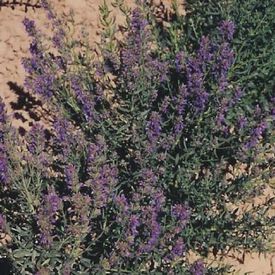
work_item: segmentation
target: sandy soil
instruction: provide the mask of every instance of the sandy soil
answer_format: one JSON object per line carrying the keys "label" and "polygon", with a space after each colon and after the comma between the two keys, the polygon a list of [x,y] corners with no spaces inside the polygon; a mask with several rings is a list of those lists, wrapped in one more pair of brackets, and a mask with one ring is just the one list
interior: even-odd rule
{"label": "sandy soil", "polygon": [[[37,0],[17,0],[18,4],[12,5],[10,4],[13,0],[6,1],[0,0],[0,4],[5,5],[1,7],[0,14],[0,94],[7,105],[8,113],[13,116],[12,122],[14,126],[19,127],[22,133],[30,127],[34,121],[44,121],[46,123],[47,118],[43,118],[40,114],[39,109],[39,102],[25,91],[22,87],[24,79],[24,71],[21,65],[21,57],[28,55],[28,46],[29,40],[21,23],[25,16],[36,21],[39,26],[43,27],[47,21],[45,14],[37,5]],[[91,42],[98,41],[97,31],[99,27],[98,12],[98,6],[104,0],[51,0],[58,13],[68,12],[71,7],[75,14],[76,25],[81,26],[86,26],[90,33],[90,38]],[[225,262],[235,265],[239,272],[234,274],[246,274],[246,272],[252,272],[248,274],[263,275],[270,275],[275,274],[275,256],[269,255],[267,256],[254,254],[246,255],[243,263],[241,255],[237,256],[235,253],[234,256],[226,258]],[[133,5],[134,0],[126,0],[128,4]],[[20,2],[26,3],[20,6]],[[105,1],[110,4],[110,0]]]}

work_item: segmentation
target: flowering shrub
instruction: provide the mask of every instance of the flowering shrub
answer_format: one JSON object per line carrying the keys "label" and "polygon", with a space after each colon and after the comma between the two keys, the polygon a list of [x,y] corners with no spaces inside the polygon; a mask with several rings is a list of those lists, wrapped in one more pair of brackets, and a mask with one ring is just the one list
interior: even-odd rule
{"label": "flowering shrub", "polygon": [[[1,247],[13,267],[13,273],[34,274],[191,274],[195,275],[221,273],[225,269],[208,266],[201,260],[192,263],[187,256],[191,250],[205,257],[212,250],[214,254],[234,248],[256,249],[260,250],[271,229],[272,220],[264,215],[270,206],[270,201],[241,213],[229,206],[255,195],[261,186],[252,184],[258,174],[253,170],[259,166],[253,164],[261,144],[264,150],[272,134],[272,111],[269,106],[252,114],[253,100],[245,102],[247,86],[231,77],[236,58],[232,45],[236,27],[232,21],[224,20],[220,22],[214,35],[203,35],[194,49],[185,41],[180,48],[171,43],[163,44],[161,40],[162,35],[169,41],[170,32],[164,29],[156,34],[152,16],[144,6],[134,9],[130,15],[124,42],[101,46],[103,61],[92,61],[89,47],[67,35],[66,24],[56,17],[48,2],[44,0],[42,4],[53,27],[52,52],[45,47],[44,40],[33,21],[25,19],[23,23],[31,39],[30,56],[22,61],[27,74],[24,88],[40,97],[52,111],[52,123],[48,129],[35,123],[23,141],[9,124],[4,105],[0,103],[0,158],[1,202],[0,230],[12,237],[12,243]],[[229,166],[245,164],[246,169],[241,173],[228,178]],[[105,79],[109,72],[114,76],[114,86]],[[105,95],[108,88],[113,94],[111,100]],[[104,5],[101,12],[108,14]],[[105,16],[102,21],[110,20]]]}

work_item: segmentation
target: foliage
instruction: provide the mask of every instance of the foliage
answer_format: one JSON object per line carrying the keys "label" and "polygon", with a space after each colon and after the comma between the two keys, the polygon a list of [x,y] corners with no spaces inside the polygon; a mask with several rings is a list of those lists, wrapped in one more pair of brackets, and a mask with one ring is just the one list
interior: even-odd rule
{"label": "foliage", "polygon": [[[262,174],[259,169],[266,163],[255,164],[259,152],[267,150],[274,131],[274,110],[270,103],[272,63],[267,63],[263,81],[256,75],[250,78],[245,63],[253,55],[256,61],[260,57],[248,51],[248,38],[240,31],[239,24],[227,19],[222,4],[213,22],[205,16],[212,5],[205,7],[200,0],[190,5],[191,13],[186,17],[175,16],[168,29],[158,26],[149,10],[142,3],[130,13],[121,0],[113,4],[125,13],[127,23],[124,42],[115,41],[117,29],[107,5],[103,4],[100,9],[103,28],[101,48],[102,60],[94,60],[88,44],[84,41],[75,40],[68,32],[70,26],[57,17],[47,1],[41,2],[52,24],[52,51],[46,47],[46,37],[41,35],[34,22],[28,19],[23,22],[31,39],[30,56],[22,61],[27,74],[24,88],[40,97],[52,112],[52,122],[48,129],[40,124],[35,124],[23,141],[9,124],[4,105],[0,103],[0,160],[1,200],[0,230],[12,237],[12,244],[1,247],[13,267],[13,273],[38,274],[224,274],[227,268],[208,266],[200,260],[193,262],[187,257],[189,251],[195,251],[202,256],[238,248],[262,250],[272,228],[272,219],[265,215],[272,204],[271,200],[245,211],[239,211],[234,205],[260,193],[263,186],[252,183]],[[250,87],[252,81],[260,81],[265,87],[261,97]],[[231,167],[246,167],[240,172],[228,177]],[[227,9],[233,14],[232,7],[228,2]],[[192,30],[187,29],[193,17]],[[200,12],[206,13],[195,17]]]}

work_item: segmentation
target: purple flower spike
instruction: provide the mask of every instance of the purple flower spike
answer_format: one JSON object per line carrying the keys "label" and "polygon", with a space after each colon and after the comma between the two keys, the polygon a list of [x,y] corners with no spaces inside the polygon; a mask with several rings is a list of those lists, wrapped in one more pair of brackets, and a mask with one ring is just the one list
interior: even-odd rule
{"label": "purple flower spike", "polygon": [[176,218],[180,223],[183,226],[185,226],[189,219],[190,213],[188,209],[185,205],[179,204],[177,204],[172,207],[172,216]]}
{"label": "purple flower spike", "polygon": [[184,242],[182,238],[179,238],[176,242],[171,252],[173,258],[176,257],[182,257],[185,250],[185,246]]}
{"label": "purple flower spike", "polygon": [[159,136],[160,136],[161,130],[161,118],[158,112],[152,112],[152,113],[149,120],[147,124],[147,135],[150,142],[156,142]]}
{"label": "purple flower spike", "polygon": [[238,126],[240,130],[244,129],[247,124],[247,118],[243,116],[242,116],[238,118]]}
{"label": "purple flower spike", "polygon": [[158,222],[159,210],[157,207],[147,206],[149,207],[146,207],[144,212],[145,216],[148,219],[144,219],[144,225],[145,223],[148,227],[148,231],[150,232],[146,233],[150,236],[147,242],[147,243],[141,245],[139,249],[141,253],[148,253],[152,251],[158,243],[162,228],[160,223]]}
{"label": "purple flower spike", "polygon": [[[205,36],[203,36],[200,41],[200,47],[198,53],[198,57],[200,61],[201,59],[202,64],[204,63],[208,63],[212,61],[213,56],[212,49],[209,37]],[[205,71],[205,68],[204,69]]]}
{"label": "purple flower spike", "polygon": [[193,98],[191,98],[193,106],[195,113],[199,113],[203,112],[205,108],[208,101],[208,96],[209,96],[205,89],[204,84],[204,70],[203,65],[202,67],[203,61],[199,59],[201,58],[189,58],[187,62],[187,82],[188,94]]}
{"label": "purple flower spike", "polygon": [[34,20],[31,20],[27,18],[24,18],[23,23],[25,27],[26,32],[30,35],[28,36],[35,36],[36,32],[35,24]]}
{"label": "purple flower spike", "polygon": [[8,171],[8,161],[5,145],[0,143],[0,184],[2,183],[7,184],[9,180]]}
{"label": "purple flower spike", "polygon": [[81,83],[82,83],[80,78],[76,76],[75,76],[71,78],[71,86],[75,96],[78,102],[82,105],[82,109],[86,120],[87,122],[91,122],[93,121],[95,117],[94,112],[94,106],[95,104],[92,99],[87,92],[83,90]]}
{"label": "purple flower spike", "polygon": [[2,124],[6,123],[6,116],[5,105],[2,101],[2,99],[0,96],[0,124]]}
{"label": "purple flower spike", "polygon": [[200,260],[199,260],[194,263],[193,264],[190,269],[191,274],[194,275],[204,275],[206,271],[206,269],[204,263]]}
{"label": "purple flower spike", "polygon": [[77,191],[79,186],[78,185],[78,176],[76,168],[73,164],[69,164],[65,169],[65,181],[68,187],[68,189],[72,190],[76,192]]}
{"label": "purple flower spike", "polygon": [[115,197],[115,202],[116,204],[124,214],[127,213],[128,213],[129,206],[128,203],[127,199],[124,194],[120,195],[119,195]]}
{"label": "purple flower spike", "polygon": [[233,39],[233,36],[235,32],[235,25],[232,21],[228,20],[226,20],[222,22],[219,29],[225,40],[230,41]]}
{"label": "purple flower spike", "polygon": [[45,204],[46,206],[45,211],[47,212],[48,216],[52,217],[60,208],[61,206],[61,200],[58,195],[54,192],[52,190],[45,198]]}
{"label": "purple flower spike", "polygon": [[8,160],[7,151],[4,142],[4,131],[3,126],[5,125],[7,117],[6,115],[5,106],[0,96],[0,184],[2,183],[7,184],[8,182]]}
{"label": "purple flower spike", "polygon": [[263,121],[252,130],[250,138],[246,143],[245,145],[245,149],[252,149],[256,146],[264,132],[267,128],[267,123],[264,121]]}
{"label": "purple flower spike", "polygon": [[137,236],[138,232],[137,228],[141,225],[140,224],[139,217],[137,215],[133,215],[130,217],[129,226],[131,234],[131,236],[134,240],[135,236]]}
{"label": "purple flower spike", "polygon": [[5,215],[4,217],[1,213],[0,215],[0,232],[4,232],[6,228],[6,220]]}
{"label": "purple flower spike", "polygon": [[56,213],[61,209],[62,203],[61,199],[59,197],[55,192],[56,191],[52,190],[46,195],[45,195],[43,199],[43,203],[40,208],[37,217],[37,222],[39,226],[40,230],[40,243],[44,246],[49,248],[52,243],[53,239],[52,232],[54,228]]}
{"label": "purple flower spike", "polygon": [[143,17],[139,8],[135,8],[132,13],[131,29],[135,32],[137,33],[141,31],[144,31],[147,25],[148,25],[148,21],[145,19]]}
{"label": "purple flower spike", "polygon": [[41,6],[46,10],[48,19],[51,20],[57,19],[56,18],[56,17],[53,12],[48,1],[46,0],[41,0]]}
{"label": "purple flower spike", "polygon": [[38,123],[37,123],[33,125],[28,135],[28,142],[27,146],[30,153],[33,154],[38,154],[42,152],[45,147],[45,142],[46,142],[44,129],[43,126]]}

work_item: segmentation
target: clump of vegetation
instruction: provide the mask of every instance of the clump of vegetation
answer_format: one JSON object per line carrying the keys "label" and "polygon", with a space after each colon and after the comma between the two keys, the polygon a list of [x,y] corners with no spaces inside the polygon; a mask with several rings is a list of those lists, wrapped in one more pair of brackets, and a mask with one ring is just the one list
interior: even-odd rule
{"label": "clump of vegetation", "polygon": [[[113,4],[125,13],[127,24],[122,43],[115,40],[116,28],[106,4],[101,6],[101,20],[104,27],[102,34],[101,61],[93,60],[89,45],[70,36],[65,22],[59,19],[47,1],[43,0],[42,4],[53,27],[51,40],[54,51],[46,48],[46,38],[40,34],[33,20],[25,19],[23,23],[31,39],[30,56],[22,61],[27,74],[24,88],[38,96],[52,111],[52,122],[49,132],[40,124],[34,125],[23,141],[10,125],[3,103],[0,104],[0,160],[1,200],[0,231],[9,235],[13,242],[1,247],[15,273],[32,274],[193,274],[226,274],[226,267],[211,267],[201,260],[193,262],[187,257],[191,250],[202,257],[236,248],[264,250],[264,244],[272,230],[273,220],[265,214],[271,206],[271,199],[242,213],[232,206],[260,193],[263,185],[255,182],[260,176],[267,179],[272,176],[272,164],[266,159],[256,163],[260,153],[267,151],[274,138],[274,110],[271,86],[272,63],[267,64],[260,80],[258,74],[252,76],[247,72],[246,58],[260,60],[256,53],[247,54],[249,38],[241,32],[242,23],[232,15],[236,12],[231,3],[218,5],[219,11],[213,18],[206,13],[214,6],[205,7],[202,1],[188,2],[188,15],[184,17],[175,14],[169,26],[158,25],[148,7],[142,3],[130,12],[120,0]],[[261,81],[262,91],[261,97],[251,84]],[[228,177],[231,168],[241,166],[246,168]],[[267,167],[268,175],[261,172],[263,167]],[[247,10],[239,8],[244,15]],[[266,6],[271,11],[271,4]]]}

